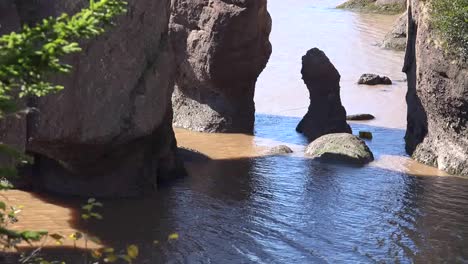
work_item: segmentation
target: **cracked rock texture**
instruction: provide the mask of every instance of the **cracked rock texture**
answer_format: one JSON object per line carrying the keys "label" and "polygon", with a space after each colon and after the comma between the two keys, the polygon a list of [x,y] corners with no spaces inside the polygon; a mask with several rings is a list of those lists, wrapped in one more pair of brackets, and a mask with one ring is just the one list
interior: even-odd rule
{"label": "cracked rock texture", "polygon": [[[82,53],[66,58],[73,67],[71,75],[53,77],[53,81],[65,85],[65,90],[57,94],[30,101],[30,106],[38,107],[39,113],[30,115],[25,120],[26,132],[13,138],[23,144],[27,152],[35,157],[35,163],[32,169],[33,176],[43,188],[54,192],[90,196],[134,196],[153,191],[159,181],[170,178],[179,173],[182,169],[175,155],[176,143],[172,127],[172,116],[171,97],[174,85],[175,71],[174,57],[168,41],[168,24],[170,13],[170,0],[140,0],[129,1],[128,12],[117,19],[115,27],[111,28],[103,35],[84,44]],[[63,12],[72,13],[87,5],[88,1],[17,0],[11,10],[16,9],[20,23],[33,23],[46,16],[59,14]],[[0,16],[0,24],[11,26],[13,19]]]}
{"label": "cracked rock texture", "polygon": [[405,12],[396,20],[391,31],[385,35],[385,36],[381,44],[382,47],[387,49],[391,49],[395,50],[404,51],[406,47],[407,29],[408,14]]}
{"label": "cracked rock texture", "polygon": [[267,9],[267,0],[172,0],[172,12],[170,22],[170,39],[175,51],[178,70],[176,80],[175,92],[172,98],[174,113],[174,126],[198,131],[211,132],[230,132],[253,133],[254,117],[255,108],[253,99],[256,80],[266,65],[272,50],[269,40],[269,36],[271,29],[271,19]]}
{"label": "cracked rock texture", "polygon": [[438,38],[430,28],[430,17],[426,1],[409,0],[408,29],[408,41],[404,67],[408,80],[408,90],[407,97],[408,109],[406,141],[407,152],[418,161],[435,166],[450,173],[468,176],[468,64],[455,56],[449,56],[435,44],[434,40]]}

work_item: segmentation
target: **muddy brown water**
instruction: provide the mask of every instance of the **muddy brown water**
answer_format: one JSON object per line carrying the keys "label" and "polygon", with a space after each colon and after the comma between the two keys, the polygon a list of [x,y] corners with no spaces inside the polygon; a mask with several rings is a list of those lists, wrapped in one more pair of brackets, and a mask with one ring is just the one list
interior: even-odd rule
{"label": "muddy brown water", "polygon": [[[66,235],[78,230],[100,237],[105,245],[121,248],[134,242],[141,249],[137,263],[377,263],[468,263],[468,180],[450,176],[438,170],[412,161],[404,152],[404,132],[406,115],[404,75],[400,71],[404,53],[383,50],[375,45],[390,28],[395,16],[368,15],[332,9],[340,1],[272,0],[269,4],[274,23],[272,38],[274,52],[266,69],[259,79],[255,98],[257,110],[255,136],[197,133],[176,129],[179,145],[197,150],[203,154],[186,163],[190,176],[163,187],[153,197],[133,200],[104,200],[103,220],[91,225],[80,220],[78,209],[83,200],[16,191],[6,193],[10,204],[25,205],[17,228],[41,228]],[[308,95],[300,75],[300,57],[312,46],[323,49],[342,75],[342,100],[349,114],[370,113],[377,117],[374,121],[352,123],[353,131],[368,130],[374,134],[374,139],[368,142],[377,160],[362,168],[321,164],[303,156],[307,141],[293,130],[307,109]],[[81,253],[68,242],[63,246],[50,244],[45,250],[52,258],[66,259],[70,263],[82,263]],[[388,75],[396,82],[391,86],[369,87],[355,85],[360,73],[370,72]],[[289,145],[296,153],[286,156],[267,156],[263,154],[267,149],[280,144]],[[180,239],[168,241],[166,236],[177,231]]]}

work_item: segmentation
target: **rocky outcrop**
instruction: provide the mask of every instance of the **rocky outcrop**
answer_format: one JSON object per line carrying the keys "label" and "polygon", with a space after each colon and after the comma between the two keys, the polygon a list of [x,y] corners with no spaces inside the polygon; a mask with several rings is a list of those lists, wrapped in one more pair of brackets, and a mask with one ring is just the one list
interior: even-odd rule
{"label": "rocky outcrop", "polygon": [[353,135],[346,133],[339,133],[335,134],[329,134],[321,137],[313,141],[306,149],[306,156],[328,162],[340,162],[363,165],[368,163],[374,160],[373,154],[365,143],[364,141]]}
{"label": "rocky outcrop", "polygon": [[375,3],[377,5],[383,6],[386,5],[404,5],[402,6],[406,5],[406,0],[376,0]]}
{"label": "rocky outcrop", "polygon": [[[172,116],[171,97],[174,85],[175,71],[174,57],[168,41],[168,24],[170,13],[170,0],[142,0],[129,2],[128,12],[117,19],[116,26],[100,37],[84,44],[83,52],[67,58],[74,70],[70,75],[53,77],[54,81],[65,86],[65,90],[57,94],[31,101],[40,112],[28,116],[25,146],[26,151],[36,157],[33,169],[34,178],[39,180],[42,186],[54,192],[91,196],[128,196],[139,195],[153,190],[159,181],[172,177],[178,173],[181,167],[176,157],[176,142],[172,128]],[[72,13],[86,5],[89,1],[16,1],[20,20],[24,23],[31,23],[44,16],[61,14],[63,12]]]}
{"label": "rocky outcrop", "polygon": [[371,85],[390,85],[393,83],[392,82],[389,77],[385,76],[381,76],[376,74],[372,74],[366,73],[368,74],[364,74],[359,78],[358,83],[358,84]]}
{"label": "rocky outcrop", "polygon": [[175,51],[178,70],[174,95],[172,99],[174,111],[174,126],[198,131],[211,132],[235,132],[252,133],[254,121],[254,91],[257,78],[266,65],[271,53],[271,45],[268,38],[271,30],[271,19],[267,11],[267,0],[173,0],[170,23],[171,41]]}
{"label": "rocky outcrop", "polygon": [[346,122],[346,112],[341,103],[340,92],[340,75],[323,51],[313,48],[306,53],[302,58],[302,78],[309,91],[310,97],[310,104],[307,112],[296,128],[298,132],[302,133],[312,141],[323,135],[333,133],[351,133],[351,128]]}
{"label": "rocky outcrop", "polygon": [[350,9],[351,10],[363,12],[381,13],[386,14],[392,14],[404,12],[406,8],[406,0],[349,0],[340,5],[336,8]]}
{"label": "rocky outcrop", "polygon": [[407,29],[407,24],[408,16],[407,12],[405,12],[397,19],[393,26],[391,31],[385,35],[384,39],[381,44],[381,47],[388,49],[403,51],[404,51],[406,47]]}
{"label": "rocky outcrop", "polygon": [[468,176],[468,65],[459,58],[447,54],[444,50],[436,45],[434,40],[438,39],[430,27],[430,16],[427,11],[427,1],[411,0],[409,7],[408,43],[406,53],[404,69],[408,79],[408,91],[407,95],[408,111],[406,141],[406,148],[409,154],[418,161],[435,166],[450,173]]}

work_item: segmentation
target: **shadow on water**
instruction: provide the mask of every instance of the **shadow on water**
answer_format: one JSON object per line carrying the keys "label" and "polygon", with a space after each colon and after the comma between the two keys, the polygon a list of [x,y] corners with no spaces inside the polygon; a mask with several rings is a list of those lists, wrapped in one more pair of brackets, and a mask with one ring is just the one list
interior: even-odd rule
{"label": "shadow on water", "polygon": [[[465,246],[468,242],[468,203],[468,180],[455,177],[417,177],[397,171],[370,165],[360,168],[320,163],[298,155],[213,159],[198,153],[183,151],[189,177],[179,180],[170,186],[161,188],[155,196],[143,199],[104,201],[105,206],[102,211],[104,219],[92,225],[88,225],[77,219],[79,214],[75,210],[69,224],[76,229],[86,231],[101,238],[105,244],[117,248],[133,243],[140,247],[140,256],[137,263],[371,263],[379,262],[404,263],[436,263],[440,262],[457,263],[468,261],[468,250]],[[299,118],[258,115],[256,136],[287,143],[306,146],[306,142],[292,130]],[[374,133],[375,139],[368,144],[379,155],[399,155],[404,153],[403,139],[404,131],[355,124],[353,130],[365,129]],[[77,200],[36,195],[36,199],[66,207],[79,208]],[[46,253],[55,256],[76,260],[77,256],[54,249],[46,249]],[[176,231],[181,237],[176,241],[167,241],[167,236]]]}

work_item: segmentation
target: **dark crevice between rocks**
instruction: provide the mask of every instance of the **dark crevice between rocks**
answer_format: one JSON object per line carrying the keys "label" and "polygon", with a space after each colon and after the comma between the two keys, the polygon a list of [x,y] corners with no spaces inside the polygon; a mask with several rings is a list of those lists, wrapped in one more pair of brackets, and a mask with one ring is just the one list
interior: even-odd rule
{"label": "dark crevice between rocks", "polygon": [[406,51],[404,62],[403,70],[401,70],[407,74],[408,89],[406,97],[407,105],[407,130],[405,136],[405,148],[408,154],[412,155],[416,148],[425,138],[428,132],[428,121],[427,114],[418,95],[417,88],[417,72],[416,49],[416,39],[418,27],[412,17],[412,8],[411,4],[408,8],[408,35]]}

